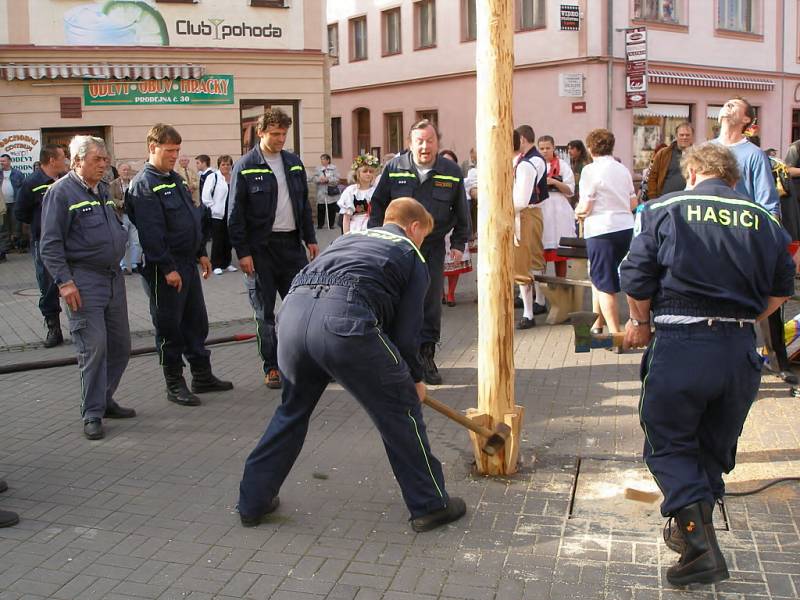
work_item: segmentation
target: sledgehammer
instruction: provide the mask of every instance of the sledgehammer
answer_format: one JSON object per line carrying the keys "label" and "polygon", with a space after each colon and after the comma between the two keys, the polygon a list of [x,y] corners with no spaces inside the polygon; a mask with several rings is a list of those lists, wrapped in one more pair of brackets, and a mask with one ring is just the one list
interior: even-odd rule
{"label": "sledgehammer", "polygon": [[588,352],[593,348],[623,347],[624,333],[596,334],[592,334],[591,327],[598,315],[590,311],[570,312],[569,316],[574,329],[575,336],[574,345],[576,353]]}
{"label": "sledgehammer", "polygon": [[495,455],[504,445],[511,433],[511,429],[506,423],[500,423],[496,424],[494,431],[476,423],[461,413],[446,405],[428,396],[426,396],[422,402],[444,415],[479,435],[487,440],[481,450],[489,455]]}

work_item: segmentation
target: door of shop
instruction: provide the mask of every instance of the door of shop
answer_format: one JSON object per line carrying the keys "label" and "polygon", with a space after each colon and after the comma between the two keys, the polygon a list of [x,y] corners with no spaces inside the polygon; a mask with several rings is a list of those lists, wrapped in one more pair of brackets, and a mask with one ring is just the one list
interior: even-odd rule
{"label": "door of shop", "polygon": [[87,135],[102,138],[110,148],[109,127],[98,126],[65,128],[42,128],[42,145],[53,144],[63,146],[68,154],[68,148],[70,140],[77,135]]}

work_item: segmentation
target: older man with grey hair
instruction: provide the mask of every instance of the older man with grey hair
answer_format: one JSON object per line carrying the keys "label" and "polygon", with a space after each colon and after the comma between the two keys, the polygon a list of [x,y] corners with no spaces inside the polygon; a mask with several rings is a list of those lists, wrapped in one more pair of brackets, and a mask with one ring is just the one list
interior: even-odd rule
{"label": "older man with grey hair", "polygon": [[66,304],[70,330],[77,350],[81,382],[81,413],[84,423],[84,435],[92,441],[104,437],[102,418],[134,418],[135,411],[118,405],[112,398],[129,360],[130,338],[125,287],[120,268],[120,260],[124,254],[127,237],[110,196],[108,186],[101,181],[110,160],[103,139],[89,136],[75,136],[70,143],[72,170],[51,186],[44,198],[40,250],[43,262],[59,288],[59,294]]}

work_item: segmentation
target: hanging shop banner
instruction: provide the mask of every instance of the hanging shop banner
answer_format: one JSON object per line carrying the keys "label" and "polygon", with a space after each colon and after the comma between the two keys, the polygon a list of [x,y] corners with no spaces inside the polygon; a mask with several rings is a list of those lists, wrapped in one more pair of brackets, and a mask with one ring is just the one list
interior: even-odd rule
{"label": "hanging shop banner", "polygon": [[84,106],[113,105],[152,105],[175,104],[203,105],[214,104],[230,104],[234,102],[233,75],[206,75],[198,79],[159,79],[135,81],[123,80],[111,80],[91,81],[84,84]]}
{"label": "hanging shop banner", "polygon": [[580,22],[580,13],[578,5],[560,4],[560,29],[563,31],[578,31]]}
{"label": "hanging shop banner", "polygon": [[0,131],[0,154],[8,154],[11,158],[12,167],[20,170],[23,174],[27,175],[33,173],[33,166],[35,162],[39,161],[39,156],[41,149],[41,139],[39,130],[26,130],[24,131]]}
{"label": "hanging shop banner", "polygon": [[647,107],[647,27],[625,28],[626,84],[625,89],[626,109]]}

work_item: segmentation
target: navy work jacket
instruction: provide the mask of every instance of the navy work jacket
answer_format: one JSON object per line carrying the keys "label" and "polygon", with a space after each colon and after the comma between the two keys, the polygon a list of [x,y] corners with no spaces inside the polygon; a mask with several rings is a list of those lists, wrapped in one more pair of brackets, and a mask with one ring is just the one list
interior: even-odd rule
{"label": "navy work jacket", "polygon": [[422,369],[418,356],[420,332],[423,324],[424,300],[429,283],[429,273],[421,252],[407,236],[402,228],[392,223],[383,227],[354,232],[339,237],[324,251],[295,277],[292,286],[335,283],[355,288],[357,294],[371,310],[375,318],[374,324],[389,336],[405,360],[415,382],[422,381]]}
{"label": "navy work jacket", "polygon": [[789,238],[777,218],[762,206],[749,200],[718,178],[700,182],[693,190],[670,193],[648,202],[637,216],[635,235],[628,254],[619,267],[623,291],[637,300],[652,299],[652,309],[656,316],[663,315],[752,319],[764,311],[770,296],[781,297],[794,295],[794,264],[788,252]]}
{"label": "navy work jacket", "polygon": [[[266,245],[275,220],[278,198],[278,181],[257,145],[235,163],[232,170],[229,197],[233,204],[230,211],[228,227],[230,241],[239,258],[251,256],[254,248]],[[305,168],[298,156],[286,151],[280,152],[297,229],[298,239],[307,244],[317,244],[308,195],[308,188]]]}
{"label": "navy work jacket", "polygon": [[136,226],[146,262],[157,264],[160,271],[165,275],[176,270],[178,262],[194,261],[203,256],[207,256],[206,245],[208,231],[207,212],[203,206],[195,206],[186,182],[175,170],[165,173],[146,162],[144,168],[133,177],[125,194],[125,209],[132,222]]}
{"label": "navy work jacket", "polygon": [[452,228],[451,247],[463,250],[471,234],[470,216],[463,184],[463,178],[460,166],[448,159],[438,156],[424,182],[420,183],[420,175],[410,152],[406,152],[395,157],[386,164],[372,196],[369,227],[378,227],[382,225],[386,208],[393,199],[403,197],[412,197],[422,204],[431,214],[434,220],[434,229],[427,237],[423,246],[442,241]]}

